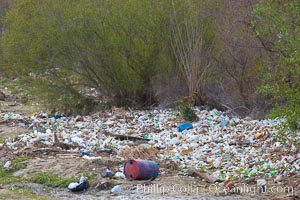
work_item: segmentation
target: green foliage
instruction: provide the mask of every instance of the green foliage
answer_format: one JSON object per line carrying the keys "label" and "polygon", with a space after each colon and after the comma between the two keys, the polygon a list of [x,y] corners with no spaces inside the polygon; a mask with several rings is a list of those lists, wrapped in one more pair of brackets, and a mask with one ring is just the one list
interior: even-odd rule
{"label": "green foliage", "polygon": [[77,181],[76,177],[66,178],[61,178],[57,176],[52,173],[37,173],[37,174],[29,180],[32,181],[32,182],[42,184],[51,187],[66,187],[72,182],[77,182]]}
{"label": "green foliage", "polygon": [[85,172],[87,173],[83,173],[83,176],[87,178],[91,186],[96,180],[97,175],[95,174],[89,173]]}
{"label": "green foliage", "polygon": [[0,143],[4,143],[5,142],[5,138],[1,137],[0,138]]}
{"label": "green foliage", "polygon": [[196,113],[191,107],[188,102],[187,102],[183,100],[182,100],[178,102],[177,109],[180,113],[182,117],[185,121],[195,121],[198,119],[198,115],[197,117]]}
{"label": "green foliage", "polygon": [[[292,143],[296,146],[299,145],[300,139],[297,134],[297,131],[292,131],[298,129],[296,128],[292,128],[293,124],[287,123],[283,123],[285,124],[281,124],[277,127],[278,131],[273,137],[273,139],[279,142],[283,145],[288,145]],[[277,116],[281,114],[278,114],[272,113],[272,115],[273,115]]]}
{"label": "green foliage", "polygon": [[259,90],[261,93],[272,96],[277,105],[273,113],[274,116],[285,116],[287,120],[287,123],[292,130],[300,129],[299,123],[300,121],[300,19],[299,15],[300,11],[300,1],[296,0],[286,1],[268,0],[266,4],[260,4],[254,9],[254,13],[257,17],[255,21],[252,22],[257,35],[265,44],[272,44],[268,46],[268,50],[276,54],[278,58],[278,62],[274,65],[267,68],[264,74],[263,84]]}
{"label": "green foliage", "polygon": [[2,168],[0,170],[0,185],[9,184],[22,181],[22,178],[21,177],[17,177],[15,176],[11,173]]}
{"label": "green foliage", "polygon": [[7,13],[4,21],[5,29],[1,45],[3,50],[3,61],[7,71],[22,78],[21,85],[28,85],[31,90],[52,105],[59,105],[81,111],[87,100],[80,90],[86,87],[96,88],[101,95],[118,104],[125,104],[145,102],[151,103],[153,97],[151,85],[157,75],[164,76],[172,64],[169,51],[166,45],[167,28],[165,24],[168,20],[164,12],[164,3],[152,3],[146,0],[139,0],[116,2],[118,1],[70,0],[47,0],[43,1],[26,0],[15,2],[13,7]]}
{"label": "green foliage", "polygon": [[10,167],[10,168],[15,171],[17,170],[24,169],[28,166],[23,162],[29,159],[26,157],[19,157],[14,161],[13,161]]}
{"label": "green foliage", "polygon": [[[44,101],[45,105],[59,109],[63,108],[70,112],[90,111],[98,105],[96,101],[108,102],[119,105],[151,105],[156,102],[156,98],[153,85],[159,81],[164,84],[168,75],[177,73],[180,63],[176,62],[176,57],[181,56],[172,47],[172,42],[177,39],[183,42],[189,53],[186,57],[189,70],[189,75],[182,71],[182,76],[189,80],[189,93],[196,92],[209,64],[209,60],[212,53],[216,30],[214,17],[208,17],[211,13],[205,8],[216,6],[203,0],[199,1],[189,0],[165,1],[133,0],[118,1],[92,0],[45,0],[41,1],[31,0],[14,1],[13,6],[8,10],[3,21],[4,29],[1,42],[2,58],[2,66],[8,74],[19,78],[20,84]],[[95,88],[99,95],[91,100],[83,91],[88,88]],[[201,41],[197,39],[192,49],[188,47],[195,42],[190,39],[197,35],[194,29],[201,33]],[[176,13],[175,21],[172,14]],[[183,22],[187,22],[185,27]],[[196,49],[200,50],[193,53]],[[186,52],[184,48],[182,52]]]}
{"label": "green foliage", "polygon": [[21,162],[16,162],[12,164],[11,168],[14,170],[24,169],[28,166],[27,165]]}

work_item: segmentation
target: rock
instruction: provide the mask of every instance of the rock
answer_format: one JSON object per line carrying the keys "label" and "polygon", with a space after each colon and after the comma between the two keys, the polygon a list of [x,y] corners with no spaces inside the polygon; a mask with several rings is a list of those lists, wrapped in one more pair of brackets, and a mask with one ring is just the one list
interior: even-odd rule
{"label": "rock", "polygon": [[20,100],[22,104],[24,104],[28,102],[28,98],[26,96],[22,96]]}
{"label": "rock", "polygon": [[0,92],[0,101],[5,101],[6,97],[6,96],[1,90]]}

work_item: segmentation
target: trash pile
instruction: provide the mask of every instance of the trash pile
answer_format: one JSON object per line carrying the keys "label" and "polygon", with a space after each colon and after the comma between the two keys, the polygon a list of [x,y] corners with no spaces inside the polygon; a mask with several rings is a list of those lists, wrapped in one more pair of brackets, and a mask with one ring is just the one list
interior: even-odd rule
{"label": "trash pile", "polygon": [[93,159],[94,152],[110,151],[119,153],[137,146],[136,141],[140,140],[144,148],[158,148],[157,158],[158,162],[171,161],[177,163],[181,172],[186,173],[190,168],[209,173],[214,177],[221,180],[232,180],[250,178],[250,177],[280,179],[300,171],[300,153],[299,144],[300,132],[290,132],[285,140],[286,144],[274,139],[278,132],[277,128],[285,119],[265,120],[258,120],[242,119],[230,116],[215,109],[210,111],[194,107],[199,119],[196,123],[183,123],[180,119],[177,111],[171,109],[144,111],[124,111],[101,114],[97,113],[90,116],[81,116],[67,117],[57,114],[51,118],[45,113],[35,113],[29,116],[10,113],[3,115],[1,120],[16,126],[22,126],[32,130],[30,134],[22,134],[14,138],[6,138],[6,147],[15,151],[30,146],[36,142],[40,142],[46,145],[52,145],[57,142],[69,146],[68,151],[82,152],[83,157]]}

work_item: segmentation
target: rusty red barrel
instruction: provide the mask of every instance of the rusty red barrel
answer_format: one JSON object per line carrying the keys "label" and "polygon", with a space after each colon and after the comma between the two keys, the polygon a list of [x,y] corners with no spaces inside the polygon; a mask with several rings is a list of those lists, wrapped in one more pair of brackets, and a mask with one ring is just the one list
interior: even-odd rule
{"label": "rusty red barrel", "polygon": [[131,180],[153,180],[158,176],[159,172],[159,167],[157,163],[149,160],[128,160],[124,165],[124,173],[127,178]]}

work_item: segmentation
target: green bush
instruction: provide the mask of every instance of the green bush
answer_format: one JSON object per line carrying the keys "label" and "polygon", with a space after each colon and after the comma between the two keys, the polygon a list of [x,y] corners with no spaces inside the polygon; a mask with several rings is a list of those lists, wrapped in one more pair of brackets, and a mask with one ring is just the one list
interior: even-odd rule
{"label": "green bush", "polygon": [[276,105],[272,115],[273,117],[280,116],[285,117],[289,126],[293,130],[300,129],[300,78],[300,28],[299,17],[300,9],[300,1],[296,0],[286,1],[268,0],[266,4],[260,4],[253,10],[256,18],[252,23],[257,36],[262,42],[267,50],[275,56],[276,56],[276,62],[273,62],[269,67],[265,66],[265,70],[263,72],[263,83],[259,90],[262,93],[271,97]]}
{"label": "green bush", "polygon": [[189,122],[196,121],[198,119],[198,115],[197,117],[196,113],[189,104],[189,103],[183,100],[182,100],[178,102],[177,109],[180,113],[182,117],[185,121],[191,121]]}
{"label": "green bush", "polygon": [[12,8],[8,10],[3,21],[5,31],[3,32],[1,44],[2,62],[1,67],[5,68],[7,73],[20,78],[22,85],[27,85],[29,90],[35,94],[48,105],[55,107],[69,107],[72,113],[82,109],[92,110],[84,107],[89,104],[89,100],[80,91],[86,88],[95,88],[99,93],[98,102],[104,97],[116,104],[153,104],[154,97],[151,85],[158,73],[161,77],[168,72],[172,63],[169,49],[167,45],[167,32],[168,26],[164,26],[168,21],[164,8],[165,3],[152,3],[146,0],[120,1],[106,1],[82,0],[78,1],[68,0],[64,1],[58,0],[46,0],[42,1],[28,0],[14,1]]}

